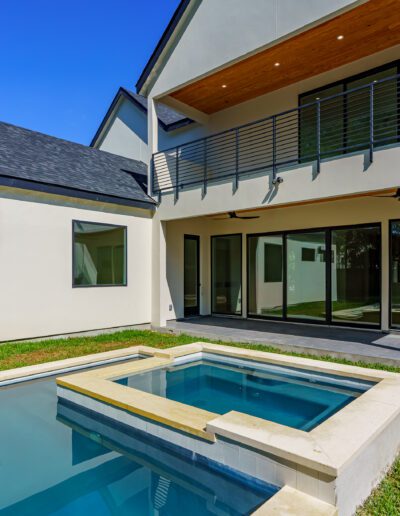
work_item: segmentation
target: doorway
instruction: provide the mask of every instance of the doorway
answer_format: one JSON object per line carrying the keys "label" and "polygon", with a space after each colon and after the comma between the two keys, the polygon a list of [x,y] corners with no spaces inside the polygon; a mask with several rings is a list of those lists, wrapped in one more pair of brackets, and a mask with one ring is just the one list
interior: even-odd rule
{"label": "doorway", "polygon": [[199,250],[200,238],[196,235],[184,235],[184,317],[199,315],[200,312],[199,307],[199,295],[200,283]]}

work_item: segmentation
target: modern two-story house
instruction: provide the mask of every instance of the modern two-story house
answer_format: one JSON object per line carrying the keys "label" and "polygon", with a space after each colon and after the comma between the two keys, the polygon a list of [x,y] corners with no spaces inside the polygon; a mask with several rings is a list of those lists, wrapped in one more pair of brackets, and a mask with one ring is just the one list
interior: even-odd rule
{"label": "modern two-story house", "polygon": [[[4,229],[1,250],[8,266],[2,268],[8,297],[2,301],[2,340],[151,322],[156,327],[166,326],[169,320],[197,315],[209,315],[379,329],[386,330],[400,328],[400,0],[251,0],[182,0],[137,82],[136,94],[121,87],[93,140],[91,149],[41,141],[30,134],[30,161],[41,144],[48,150],[37,168],[51,187],[39,192],[34,175],[12,180],[29,166],[19,158],[13,164],[9,182],[1,186],[0,223]],[[79,173],[95,162],[88,179],[74,189],[55,190],[54,182],[63,187],[70,167],[76,168],[68,183],[79,181]],[[15,134],[14,151],[8,154],[10,164],[21,151]],[[112,225],[106,239],[98,223]],[[147,195],[143,176],[148,165]],[[77,199],[76,189],[90,192]],[[58,158],[48,164],[49,151]],[[16,236],[23,225],[23,239]]]}
{"label": "modern two-story house", "polygon": [[[137,82],[137,92],[148,97],[148,130],[152,156],[148,192],[159,204],[153,219],[152,250],[152,323],[162,327],[167,320],[195,314],[208,314],[322,324],[380,328],[386,330],[400,326],[399,282],[400,220],[399,74],[400,54],[400,2],[396,0],[373,0],[363,1],[255,0],[246,3],[239,0],[183,1]],[[156,109],[159,102],[169,105],[196,122],[183,129],[170,147],[158,138]]]}

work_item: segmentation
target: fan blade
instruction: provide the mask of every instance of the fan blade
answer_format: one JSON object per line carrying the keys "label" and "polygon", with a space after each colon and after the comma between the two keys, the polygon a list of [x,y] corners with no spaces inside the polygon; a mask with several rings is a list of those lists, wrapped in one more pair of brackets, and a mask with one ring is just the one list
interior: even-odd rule
{"label": "fan blade", "polygon": [[260,217],[258,216],[238,216],[235,218],[244,219],[257,219]]}

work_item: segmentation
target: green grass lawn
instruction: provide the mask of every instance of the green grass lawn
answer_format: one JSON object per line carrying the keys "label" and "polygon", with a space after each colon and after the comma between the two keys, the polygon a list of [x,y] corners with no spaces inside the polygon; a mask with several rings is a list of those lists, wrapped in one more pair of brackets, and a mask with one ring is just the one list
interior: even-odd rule
{"label": "green grass lawn", "polygon": [[[125,331],[91,337],[79,337],[64,339],[57,339],[32,342],[21,342],[0,344],[0,370],[5,370],[35,364],[74,357],[137,345],[145,345],[163,349],[200,340],[210,341],[186,335],[176,335],[168,333],[160,333],[149,331],[129,330]],[[396,516],[400,514],[400,459],[398,459],[392,469],[366,502],[357,512],[357,516]],[[240,347],[309,358],[317,358],[315,356],[298,353],[287,353],[271,346],[256,344],[224,342],[219,343],[236,347]],[[360,362],[355,363],[347,360],[323,356],[318,359],[334,362],[386,370],[400,373],[400,367],[396,367]]]}

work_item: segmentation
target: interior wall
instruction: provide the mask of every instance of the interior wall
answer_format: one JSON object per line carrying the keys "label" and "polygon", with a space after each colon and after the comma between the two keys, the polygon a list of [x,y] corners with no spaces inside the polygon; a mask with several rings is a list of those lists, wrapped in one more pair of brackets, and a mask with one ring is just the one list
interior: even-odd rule
{"label": "interior wall", "polygon": [[183,237],[185,233],[200,235],[201,296],[200,309],[203,316],[211,313],[211,270],[210,235],[243,233],[242,252],[243,317],[247,316],[247,267],[246,238],[247,234],[352,225],[371,223],[381,223],[382,248],[381,271],[382,319],[382,329],[388,329],[389,291],[389,263],[388,228],[390,219],[400,218],[400,208],[397,200],[375,197],[368,197],[291,207],[261,210],[250,213],[260,217],[252,220],[216,220],[211,216],[167,222],[167,269],[168,303],[173,309],[168,311],[168,320],[183,317]]}
{"label": "interior wall", "polygon": [[[1,190],[0,198],[0,341],[22,339],[137,324],[149,322],[151,317],[151,228],[152,216],[149,211],[120,208],[98,203],[88,203],[34,194],[26,194]],[[127,226],[127,286],[72,287],[72,223],[74,219],[90,222],[99,222]]]}

